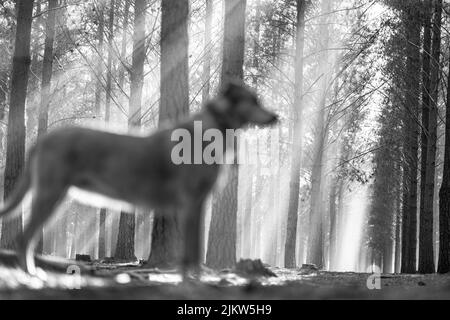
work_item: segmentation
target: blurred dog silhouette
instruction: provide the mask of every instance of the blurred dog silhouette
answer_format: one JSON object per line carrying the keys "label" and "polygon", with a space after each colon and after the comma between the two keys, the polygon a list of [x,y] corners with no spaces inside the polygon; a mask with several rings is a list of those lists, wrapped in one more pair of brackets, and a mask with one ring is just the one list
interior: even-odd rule
{"label": "blurred dog silhouette", "polygon": [[249,124],[264,125],[275,123],[277,119],[276,115],[263,108],[259,102],[255,93],[241,84],[230,83],[213,99],[206,104],[201,112],[182,123],[159,131],[147,137],[141,137],[122,135],[75,127],[56,130],[42,137],[30,151],[28,162],[21,180],[1,211],[0,216],[5,216],[18,206],[28,191],[32,191],[33,198],[30,218],[18,243],[18,252],[20,267],[30,274],[36,274],[34,255],[38,232],[50,218],[70,187],[74,187],[111,198],[148,208],[176,207],[180,215],[184,231],[182,266],[183,274],[197,270],[200,257],[200,223],[203,205],[217,178],[220,164],[174,164],[171,160],[171,153],[175,143],[170,137],[174,129],[185,129],[192,133],[194,129],[194,121],[202,121],[203,130],[217,129],[224,133],[227,129],[239,129]]}

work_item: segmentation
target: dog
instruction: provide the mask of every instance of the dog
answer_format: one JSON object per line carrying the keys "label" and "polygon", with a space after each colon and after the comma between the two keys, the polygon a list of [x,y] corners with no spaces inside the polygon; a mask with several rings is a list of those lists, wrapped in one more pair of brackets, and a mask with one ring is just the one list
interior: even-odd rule
{"label": "dog", "polygon": [[30,151],[23,175],[12,195],[6,202],[4,207],[0,212],[0,217],[7,215],[20,204],[28,191],[32,191],[33,198],[30,218],[19,241],[17,250],[20,267],[29,274],[36,275],[34,256],[38,232],[50,218],[70,187],[75,187],[85,191],[147,208],[164,208],[173,207],[178,209],[184,232],[182,268],[184,274],[198,267],[200,260],[200,221],[205,200],[215,184],[221,164],[174,164],[171,160],[172,150],[176,144],[171,137],[174,130],[181,128],[193,133],[195,121],[201,121],[203,130],[216,129],[223,133],[229,129],[238,129],[252,124],[261,126],[273,124],[277,121],[277,115],[263,108],[256,95],[252,90],[239,83],[228,83],[215,98],[206,103],[201,112],[194,115],[189,119],[176,125],[162,129],[151,135],[141,137],[115,134],[77,127],[57,129],[40,138]]}

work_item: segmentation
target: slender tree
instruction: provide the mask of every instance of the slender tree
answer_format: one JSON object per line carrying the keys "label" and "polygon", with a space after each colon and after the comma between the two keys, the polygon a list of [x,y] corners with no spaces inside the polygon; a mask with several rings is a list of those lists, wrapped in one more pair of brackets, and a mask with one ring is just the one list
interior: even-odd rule
{"label": "slender tree", "polygon": [[430,97],[427,98],[429,107],[426,153],[426,167],[424,180],[420,184],[425,184],[423,198],[423,211],[420,216],[419,251],[419,273],[435,273],[433,242],[433,218],[435,174],[437,143],[437,128],[439,88],[440,67],[441,35],[442,5],[442,0],[436,0],[433,27],[433,32],[430,79]]}
{"label": "slender tree", "polygon": [[425,212],[424,202],[427,171],[427,156],[429,129],[430,90],[430,89],[431,47],[432,35],[431,26],[432,14],[433,0],[425,0],[424,7],[423,22],[424,26],[422,62],[422,108],[421,123],[422,127],[421,134],[421,161],[420,206],[420,218],[419,241],[419,271],[423,270],[424,258],[427,253],[428,248],[426,242],[428,225],[424,223],[427,219]]}
{"label": "slender tree", "polygon": [[[141,109],[142,91],[144,79],[144,67],[146,47],[145,44],[145,17],[147,0],[135,0],[134,5],[134,22],[133,45],[132,63],[130,79],[130,97],[128,127],[132,128],[140,127],[141,123]],[[115,256],[116,258],[129,260],[135,258],[134,240],[135,236],[135,214],[131,213],[121,212],[119,223],[119,231]]]}
{"label": "slender tree", "polygon": [[[188,38],[189,0],[162,0],[161,5],[162,12],[161,21],[161,38],[160,42],[161,48],[161,95],[159,115],[159,124],[161,125],[167,122],[175,122],[187,116],[189,112],[189,82],[188,47],[189,43]],[[155,210],[150,256],[148,262],[149,266],[167,266],[176,264],[179,258],[180,234],[180,227],[176,213],[167,209],[165,210]]]}
{"label": "slender tree", "polygon": [[294,127],[293,144],[291,156],[290,183],[289,203],[287,219],[287,230],[285,246],[285,267],[292,268],[296,267],[296,259],[295,255],[296,249],[297,225],[299,208],[300,179],[301,161],[302,135],[302,119],[303,103],[302,99],[303,93],[303,60],[304,50],[305,28],[305,15],[306,1],[302,0],[297,0],[297,22],[296,45],[295,72],[295,98],[292,112],[294,116]]}
{"label": "slender tree", "polygon": [[[25,109],[30,61],[30,42],[33,8],[34,0],[18,0],[16,3],[17,25],[15,39],[15,46],[13,58],[13,66],[11,76],[10,106],[8,117],[7,143],[5,173],[4,182],[4,199],[7,199],[14,189],[22,172],[24,166],[25,146]],[[0,246],[4,248],[16,248],[15,238],[22,232],[22,215],[4,222],[3,220],[1,233]]]}
{"label": "slender tree", "polygon": [[[229,170],[227,183],[222,191],[214,193],[213,198],[212,213],[208,241],[208,248],[206,258],[206,264],[214,268],[223,268],[233,266],[236,261],[237,212],[237,200],[238,180],[239,172],[237,164],[231,164]],[[244,51],[245,47],[245,32],[246,0],[226,0],[224,6],[225,14],[224,31],[223,54],[221,81],[222,86],[231,81],[242,80],[243,76]]]}
{"label": "slender tree", "polygon": [[[42,70],[41,95],[41,99],[39,108],[38,125],[38,137],[42,135],[47,131],[48,123],[48,111],[50,103],[50,94],[53,63],[53,56],[56,20],[56,9],[58,5],[58,0],[49,0],[47,11],[48,11],[45,29],[45,37],[44,54]],[[41,230],[39,235],[40,239],[36,251],[38,253],[43,253],[43,230]]]}
{"label": "slender tree", "polygon": [[[109,8],[108,27],[108,52],[107,67],[106,84],[105,113],[105,117],[104,115],[106,125],[108,125],[110,118],[111,95],[112,93],[112,71],[113,57],[113,53],[114,25],[115,0],[110,0]],[[107,212],[106,208],[101,208],[99,216],[99,225],[98,258],[101,259],[106,256],[106,222]]]}
{"label": "slender tree", "polygon": [[[448,72],[447,87],[445,129],[445,139],[444,162],[444,168],[442,182],[439,194],[439,247],[438,272],[441,273],[446,273],[450,272],[450,88],[450,72]],[[448,62],[450,68],[450,59]]]}
{"label": "slender tree", "polygon": [[421,5],[420,1],[411,1],[404,4],[402,17],[406,34],[406,69],[404,73],[405,91],[405,108],[404,127],[405,131],[404,144],[404,164],[403,168],[404,176],[404,185],[402,223],[402,265],[401,270],[405,273],[414,273],[416,269],[417,227],[417,212],[418,158],[418,146],[419,128],[418,124],[419,114],[419,102],[420,80],[417,76],[417,70],[420,70],[421,18]]}

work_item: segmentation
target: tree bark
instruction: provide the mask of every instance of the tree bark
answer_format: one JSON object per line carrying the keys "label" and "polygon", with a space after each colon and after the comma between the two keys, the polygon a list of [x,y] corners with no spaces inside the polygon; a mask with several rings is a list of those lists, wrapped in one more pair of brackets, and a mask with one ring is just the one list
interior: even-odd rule
{"label": "tree bark", "polygon": [[[439,194],[439,246],[438,273],[448,273],[450,270],[450,88],[450,73],[449,71],[447,82],[447,96],[446,111],[445,134],[444,168],[442,182]],[[448,64],[450,65],[450,60]]]}
{"label": "tree bark", "polygon": [[314,156],[312,165],[311,180],[311,195],[310,214],[308,250],[308,262],[314,264],[320,269],[324,267],[323,230],[323,222],[324,216],[322,204],[323,181],[323,169],[324,149],[328,134],[327,133],[328,129],[325,120],[327,113],[326,105],[329,85],[328,63],[329,57],[328,50],[330,38],[327,15],[331,10],[332,0],[322,2],[321,13],[323,17],[321,20],[321,34],[323,38],[320,49],[323,53],[321,54],[319,67],[321,79],[321,95],[318,113],[318,119],[316,127],[316,133],[314,143]]}
{"label": "tree bark", "polygon": [[420,49],[421,21],[419,8],[417,3],[407,3],[406,7],[404,20],[406,33],[406,45],[407,59],[405,77],[406,116],[405,119],[405,165],[404,170],[406,181],[406,186],[404,195],[405,201],[403,209],[403,227],[402,232],[403,236],[402,259],[402,273],[414,273],[416,269],[417,226],[417,201],[418,147],[419,127],[417,123],[418,119],[420,82],[416,72],[420,69]]}
{"label": "tree bark", "polygon": [[419,273],[435,273],[433,242],[433,219],[434,193],[435,176],[437,141],[437,126],[438,108],[437,103],[438,99],[440,71],[441,31],[442,9],[442,0],[436,0],[435,7],[433,30],[431,73],[430,93],[431,97],[429,105],[428,142],[426,152],[426,163],[425,180],[421,183],[425,183],[423,198],[423,211],[420,216],[419,253]]}
{"label": "tree bark", "polygon": [[[162,125],[167,122],[175,123],[189,114],[189,78],[188,49],[189,45],[188,34],[189,0],[162,0],[161,7],[162,12],[161,21],[161,38],[160,42],[161,48],[161,96],[159,116],[159,124]],[[148,261],[149,266],[167,267],[175,265],[179,262],[180,256],[181,232],[176,210],[164,209],[155,210],[150,255]]]}
{"label": "tree bark", "polygon": [[[144,79],[145,45],[145,15],[147,0],[135,0],[134,7],[134,24],[133,43],[132,66],[130,78],[130,94],[129,113],[128,124],[129,128],[136,128],[141,126],[141,109],[142,91]],[[119,231],[115,257],[121,259],[135,259],[135,250],[134,246],[135,232],[135,214],[131,213],[121,212],[119,223]]]}
{"label": "tree bark", "polygon": [[95,96],[94,108],[96,117],[100,118],[101,103],[103,87],[101,81],[103,74],[104,67],[103,64],[103,56],[104,34],[104,3],[99,3],[97,10],[98,27],[97,28],[98,53],[96,70],[97,74],[97,79],[96,83]]}
{"label": "tree bark", "polygon": [[[16,185],[24,168],[25,140],[25,108],[30,62],[30,42],[33,6],[34,0],[20,0],[16,2],[17,24],[13,62],[10,99],[10,106],[8,118],[7,144],[4,185],[4,199],[7,199]],[[0,244],[1,248],[12,249],[16,248],[16,238],[22,231],[22,214],[19,216],[2,222],[2,226]]]}
{"label": "tree bark", "polygon": [[213,4],[213,0],[205,0],[206,9],[205,20],[205,27],[204,50],[205,51],[204,58],[203,71],[202,78],[203,82],[202,97],[202,103],[205,104],[209,98],[210,94],[210,83],[211,71],[212,49],[212,41],[211,43],[212,35],[212,30]]}
{"label": "tree bark", "polygon": [[286,268],[296,268],[296,249],[297,225],[299,210],[300,174],[301,167],[302,135],[302,123],[303,103],[302,99],[303,93],[303,61],[305,33],[305,16],[306,2],[303,0],[297,0],[297,20],[296,43],[295,74],[295,98],[292,112],[294,117],[294,131],[292,152],[291,157],[290,180],[289,203],[287,217],[287,231],[284,252],[285,250],[284,263]]}
{"label": "tree bark", "polygon": [[[56,9],[58,5],[58,0],[49,0],[47,10],[48,12],[45,30],[46,34],[45,38],[44,53],[42,72],[41,94],[41,98],[39,110],[38,125],[38,137],[42,136],[43,134],[47,132],[48,124],[48,113],[50,102],[51,81],[53,65],[53,50],[55,34],[56,16]],[[43,254],[43,229],[39,233],[39,242],[35,252]]]}
{"label": "tree bark", "polygon": [[[216,268],[224,268],[233,266],[236,261],[237,211],[237,202],[238,180],[239,172],[237,163],[229,166],[227,183],[221,193],[217,192],[213,193],[213,201],[211,223],[209,231],[208,248],[206,258],[206,264],[211,267]],[[226,0],[224,8],[225,12],[223,54],[221,81],[222,86],[233,80],[243,80],[243,68],[245,44],[245,26],[246,0]]]}

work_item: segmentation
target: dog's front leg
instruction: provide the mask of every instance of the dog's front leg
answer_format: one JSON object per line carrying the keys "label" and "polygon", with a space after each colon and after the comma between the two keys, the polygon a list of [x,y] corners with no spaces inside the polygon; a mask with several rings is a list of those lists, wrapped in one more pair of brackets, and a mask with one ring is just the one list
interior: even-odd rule
{"label": "dog's front leg", "polygon": [[183,213],[184,213],[183,219],[184,223],[184,236],[182,270],[183,280],[186,280],[191,274],[195,277],[199,276],[200,267],[199,266],[200,261],[201,221],[203,214],[203,207],[204,199],[198,199],[187,206]]}

